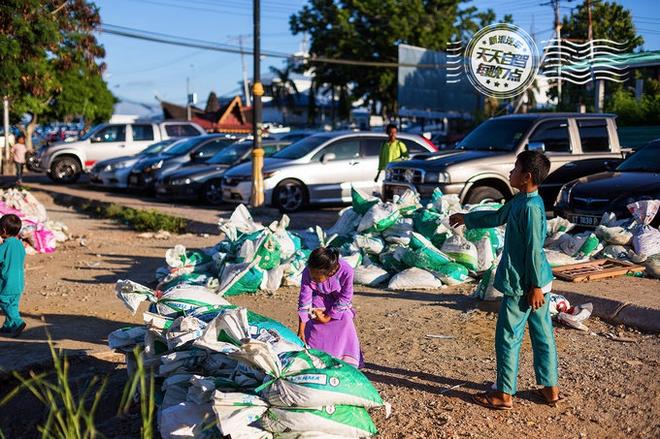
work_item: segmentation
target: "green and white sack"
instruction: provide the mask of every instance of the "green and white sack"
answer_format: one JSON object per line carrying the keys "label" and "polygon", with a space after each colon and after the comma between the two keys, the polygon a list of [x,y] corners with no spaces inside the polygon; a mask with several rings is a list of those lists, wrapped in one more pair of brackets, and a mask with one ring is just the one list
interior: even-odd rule
{"label": "green and white sack", "polygon": [[411,215],[418,209],[422,207],[420,203],[420,198],[418,194],[408,188],[402,195],[395,195],[393,198],[393,202],[399,211],[402,216],[406,217]]}
{"label": "green and white sack", "polygon": [[464,283],[469,280],[468,271],[466,267],[460,264],[454,262],[450,262],[440,267],[436,272],[441,281],[445,284],[451,286],[458,285]]}
{"label": "green and white sack", "polygon": [[203,286],[187,285],[179,285],[162,293],[158,298],[156,304],[156,308],[159,314],[166,316],[173,316],[181,313],[185,314],[200,308],[206,309],[230,304],[224,298]]}
{"label": "green and white sack", "polygon": [[378,198],[371,196],[360,190],[353,187],[351,189],[352,205],[353,211],[359,215],[363,215],[367,213],[372,207],[380,202]]}
{"label": "green and white sack", "polygon": [[497,268],[497,264],[496,263],[491,266],[490,270],[485,271],[479,283],[473,292],[471,296],[486,301],[491,301],[498,300],[503,297],[503,294],[497,290],[494,286],[494,281]]}
{"label": "green and white sack", "polygon": [[380,233],[394,225],[401,216],[399,211],[393,203],[378,203],[370,208],[363,216],[358,226],[357,231],[359,233]]}
{"label": "green and white sack", "polygon": [[387,244],[396,244],[405,246],[409,245],[413,229],[413,218],[400,218],[395,224],[383,231],[381,235]]}
{"label": "green and white sack", "polygon": [[264,275],[264,271],[258,267],[259,257],[250,263],[229,264],[225,264],[220,275],[219,295],[224,296],[232,296],[247,293],[255,293],[260,287],[262,283]]}
{"label": "green and white sack", "polygon": [[588,258],[602,250],[602,245],[594,233],[588,232],[585,232],[575,235],[564,234],[559,244],[562,251],[568,255],[577,259],[583,259]]}
{"label": "green and white sack", "polygon": [[411,237],[410,245],[403,257],[403,261],[409,266],[431,271],[437,270],[443,265],[452,261],[451,257],[435,247],[430,241],[418,233],[413,233]]}
{"label": "green and white sack", "polygon": [[385,244],[382,238],[376,236],[368,235],[362,235],[360,234],[355,236],[353,244],[359,249],[366,253],[374,255],[378,255],[384,251]]}
{"label": "green and white sack", "polygon": [[456,233],[447,239],[443,244],[441,248],[443,252],[457,262],[463,265],[471,271],[477,271],[478,265],[478,253],[475,245],[466,239],[460,234]]}
{"label": "green and white sack", "polygon": [[259,421],[260,426],[266,430],[277,433],[315,431],[349,438],[365,438],[376,434],[377,430],[366,409],[362,407],[346,406],[335,406],[327,405],[319,408],[285,408],[271,407]]}

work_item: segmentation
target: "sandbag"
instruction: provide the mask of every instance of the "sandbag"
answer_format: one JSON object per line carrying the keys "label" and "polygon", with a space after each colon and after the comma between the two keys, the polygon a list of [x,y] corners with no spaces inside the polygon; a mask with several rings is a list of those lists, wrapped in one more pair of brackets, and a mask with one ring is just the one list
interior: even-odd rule
{"label": "sandbag", "polygon": [[397,245],[388,247],[387,251],[386,251],[379,256],[379,261],[381,266],[386,270],[391,273],[397,273],[402,271],[410,267],[402,260],[407,251],[405,247]]}
{"label": "sandbag", "polygon": [[407,190],[401,195],[394,195],[393,202],[396,207],[401,215],[405,217],[412,215],[415,211],[421,207],[419,195],[415,192],[409,189],[405,189]]}
{"label": "sandbag", "polygon": [[380,202],[378,198],[371,196],[360,190],[353,187],[351,189],[352,205],[353,211],[359,215],[363,215],[367,213],[372,207]]}
{"label": "sandbag", "polygon": [[452,286],[461,284],[465,282],[469,279],[468,273],[468,269],[464,266],[460,264],[454,262],[450,262],[446,264],[441,266],[440,266],[436,272],[442,282],[447,285]]}
{"label": "sandbag", "polygon": [[568,232],[573,229],[575,225],[566,219],[558,216],[547,221],[547,237],[559,233],[564,233]]}
{"label": "sandbag", "polygon": [[435,275],[428,271],[414,267],[405,270],[393,276],[388,285],[388,289],[393,290],[423,290],[438,289],[442,287],[442,283]]}
{"label": "sandbag", "polygon": [[605,258],[622,261],[630,261],[630,257],[629,250],[625,247],[621,245],[606,245],[600,255]]}
{"label": "sandbag", "polygon": [[646,271],[647,275],[653,278],[660,279],[660,253],[652,256],[648,257],[645,263]]}
{"label": "sandbag", "polygon": [[595,233],[597,237],[609,244],[616,245],[624,246],[629,244],[633,236],[631,232],[623,227],[609,227],[600,225],[595,229]]}
{"label": "sandbag", "polygon": [[494,281],[496,273],[497,268],[497,264],[495,263],[486,271],[485,271],[479,283],[475,289],[472,293],[472,297],[478,298],[478,299],[486,301],[491,301],[498,300],[503,297],[503,294],[494,287]]}
{"label": "sandbag", "polygon": [[221,219],[219,222],[219,229],[229,240],[234,242],[238,241],[246,235],[252,234],[261,230],[264,228],[261,224],[256,223],[253,219],[249,211],[245,205],[239,204],[234,211],[228,220]]}
{"label": "sandbag", "polygon": [[359,249],[369,254],[376,255],[382,253],[385,247],[385,244],[382,238],[376,236],[366,235],[356,235],[354,239],[354,245]]}
{"label": "sandbag", "polygon": [[412,233],[410,246],[403,255],[402,260],[409,266],[433,271],[438,269],[443,265],[453,260],[450,257],[438,249],[428,240],[418,233]]}
{"label": "sandbag", "polygon": [[435,188],[431,198],[431,207],[441,214],[446,215],[450,215],[457,212],[461,210],[460,200],[458,195],[454,194],[448,195],[444,195],[439,188]]}
{"label": "sandbag", "polygon": [[336,235],[341,236],[348,236],[352,234],[356,231],[361,219],[361,214],[357,213],[352,207],[350,207],[340,211],[338,220],[332,227],[327,230],[328,236]]}
{"label": "sandbag", "polygon": [[546,259],[547,257],[548,262],[551,267],[557,267],[561,266],[574,264],[586,261],[588,258],[577,259],[573,257],[568,255],[562,251],[559,250],[545,249]]}
{"label": "sandbag", "polygon": [[257,266],[259,258],[250,263],[230,264],[225,265],[220,275],[219,295],[224,296],[232,296],[247,293],[253,293],[257,291],[261,285],[263,280],[264,272]]}
{"label": "sandbag", "polygon": [[350,266],[354,269],[361,265],[363,259],[361,254],[360,253],[356,253],[351,255],[341,257],[341,259],[345,261]]}
{"label": "sandbag", "polygon": [[397,244],[405,246],[409,245],[413,229],[413,219],[409,218],[400,218],[396,223],[382,232],[381,235],[387,244]]}
{"label": "sandbag", "polygon": [[566,254],[577,259],[585,259],[599,252],[603,248],[595,234],[588,231],[574,235],[564,234],[561,239],[559,245],[562,251]]}
{"label": "sandbag", "polygon": [[248,237],[242,244],[238,254],[240,262],[246,262],[250,263],[258,259],[257,265],[264,270],[271,270],[280,264],[282,256],[280,244],[272,232],[266,229],[258,234],[253,240],[252,237]]}
{"label": "sandbag", "polygon": [[379,203],[374,205],[365,213],[360,222],[357,229],[357,233],[379,233],[394,225],[400,217],[400,212],[393,203]]}
{"label": "sandbag", "polygon": [[457,262],[463,265],[470,270],[477,271],[478,265],[478,253],[474,244],[470,242],[461,235],[459,234],[454,234],[445,241],[442,246],[441,249],[445,254]]}
{"label": "sandbag", "polygon": [[111,349],[126,348],[132,347],[144,343],[144,338],[147,330],[143,327],[128,327],[115,330],[108,335],[108,344]]}
{"label": "sandbag", "polygon": [[356,268],[354,274],[354,282],[357,284],[369,286],[376,286],[385,282],[390,279],[390,274],[384,269],[374,264],[370,264],[368,265],[362,265]]}
{"label": "sandbag", "polygon": [[165,256],[166,262],[169,268],[169,275],[163,280],[168,281],[183,274],[198,273],[204,273],[210,271],[214,265],[211,256],[201,251],[187,251],[185,246],[181,245],[176,245],[175,247],[167,250]]}
{"label": "sandbag", "polygon": [[217,306],[226,305],[230,304],[224,298],[203,286],[193,285],[187,285],[178,285],[162,293],[158,298],[156,302],[156,309],[159,314],[166,316],[189,312],[198,308],[211,308]]}
{"label": "sandbag", "polygon": [[186,401],[176,405],[171,406],[163,410],[160,417],[160,426],[159,431],[163,439],[202,438],[210,438],[217,436],[214,428],[215,418],[211,404],[196,404]]}
{"label": "sandbag", "polygon": [[366,409],[362,407],[339,405],[335,406],[328,405],[318,408],[285,408],[271,407],[266,415],[261,417],[259,423],[261,427],[274,433],[316,431],[349,438],[359,438],[370,437],[376,434],[377,430]]}
{"label": "sandbag", "polygon": [[443,244],[450,232],[442,223],[444,215],[430,210],[422,209],[414,213],[413,218],[413,226],[415,231],[431,241],[434,245],[439,246]]}
{"label": "sandbag", "polygon": [[660,208],[660,200],[645,200],[629,204],[627,207],[635,219],[637,225],[633,230],[632,246],[635,252],[642,257],[648,257],[660,253],[660,230],[654,228],[650,226],[657,213]]}

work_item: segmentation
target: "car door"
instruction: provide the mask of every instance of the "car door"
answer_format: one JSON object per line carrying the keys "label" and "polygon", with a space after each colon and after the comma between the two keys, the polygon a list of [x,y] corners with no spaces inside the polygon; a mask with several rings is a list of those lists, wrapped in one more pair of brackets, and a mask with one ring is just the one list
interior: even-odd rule
{"label": "car door", "polygon": [[124,124],[111,124],[101,129],[90,138],[90,143],[86,151],[86,158],[85,167],[91,167],[95,162],[125,155],[127,126]]}
{"label": "car door", "polygon": [[362,189],[366,192],[370,194],[374,192],[380,192],[382,183],[386,174],[381,171],[378,182],[375,182],[374,179],[378,173],[378,163],[381,148],[386,139],[375,137],[361,138],[360,146],[361,157],[359,167],[362,180],[355,186]]}
{"label": "car door", "polygon": [[139,153],[155,142],[154,127],[150,124],[132,124],[131,129],[132,141],[127,143],[125,155],[134,155]]}
{"label": "car door", "polygon": [[[352,183],[361,181],[364,177],[359,174],[358,166],[360,162],[360,137],[339,139],[324,147],[313,156],[308,165],[304,165],[304,170],[310,194],[310,202],[340,202],[350,200],[350,191]],[[328,160],[330,154],[335,156]]]}

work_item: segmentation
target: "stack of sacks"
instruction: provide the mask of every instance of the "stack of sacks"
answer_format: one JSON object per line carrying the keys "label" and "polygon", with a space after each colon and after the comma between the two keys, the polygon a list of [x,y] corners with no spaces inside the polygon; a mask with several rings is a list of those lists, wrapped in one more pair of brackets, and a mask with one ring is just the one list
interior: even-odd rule
{"label": "stack of sacks", "polygon": [[50,253],[54,252],[57,244],[65,241],[69,239],[69,235],[67,227],[61,223],[49,220],[45,207],[29,192],[12,188],[7,190],[0,190],[0,215],[10,214],[14,214],[21,218],[23,226],[19,235],[25,246],[28,254],[43,253]]}
{"label": "stack of sacks", "polygon": [[270,438],[281,433],[290,433],[307,437],[349,438],[368,437],[378,433],[366,409],[384,405],[378,393],[366,377],[354,367],[320,351],[306,348],[293,332],[278,322],[243,308],[230,305],[217,295],[215,302],[208,296],[181,294],[181,285],[161,294],[129,281],[118,281],[116,288],[118,297],[134,312],[142,300],[153,302],[150,310],[144,313],[145,326],[121,329],[109,334],[109,346],[126,354],[130,374],[134,372],[134,348],[140,347],[145,365],[154,370],[159,388],[158,416],[160,433],[164,438],[220,437],[228,434],[233,438],[249,437]]}

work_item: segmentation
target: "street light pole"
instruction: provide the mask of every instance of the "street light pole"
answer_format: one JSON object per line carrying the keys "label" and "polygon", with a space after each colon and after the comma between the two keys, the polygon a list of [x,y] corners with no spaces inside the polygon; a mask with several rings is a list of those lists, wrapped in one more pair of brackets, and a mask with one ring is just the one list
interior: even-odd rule
{"label": "street light pole", "polygon": [[264,92],[260,79],[260,0],[253,0],[253,40],[254,44],[253,51],[254,56],[253,65],[254,68],[253,75],[253,135],[254,141],[252,153],[252,182],[251,205],[254,207],[261,207],[264,203],[264,196],[263,177],[262,173],[264,152],[262,146],[262,104],[261,97]]}
{"label": "street light pole", "polygon": [[2,167],[8,175],[9,163],[8,159],[9,155],[9,100],[6,95],[3,99],[3,116],[4,138],[4,146],[3,154],[0,155],[2,163]]}

